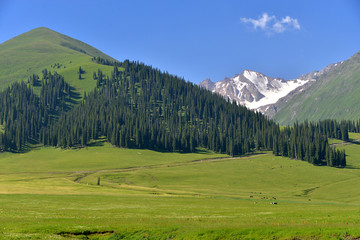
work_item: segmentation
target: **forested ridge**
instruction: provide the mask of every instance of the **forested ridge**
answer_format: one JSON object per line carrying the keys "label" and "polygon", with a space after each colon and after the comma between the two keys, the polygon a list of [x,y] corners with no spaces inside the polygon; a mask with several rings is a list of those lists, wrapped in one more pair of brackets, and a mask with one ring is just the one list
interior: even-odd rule
{"label": "forested ridge", "polygon": [[61,75],[44,70],[42,79],[36,75],[31,76],[27,83],[16,83],[0,93],[0,123],[4,128],[3,134],[0,131],[0,150],[22,152],[30,142],[65,148],[87,146],[92,140],[104,137],[115,146],[129,148],[144,148],[162,151],[195,152],[198,147],[233,155],[241,155],[258,150],[272,150],[274,154],[307,161],[313,164],[342,167],[346,165],[346,153],[330,147],[326,138],[331,137],[347,140],[349,130],[359,131],[359,122],[339,122],[329,120],[317,123],[301,123],[281,130],[277,124],[263,115],[249,110],[184,80],[141,63],[127,61],[114,63],[94,57],[94,62],[115,66],[111,76],[105,76],[100,69],[92,75],[97,87],[91,92],[85,95],[83,100],[73,108],[71,103],[74,93],[70,85],[65,82]]}
{"label": "forested ridge", "polygon": [[[65,82],[61,75],[44,70],[42,81],[39,81],[39,76],[33,75],[29,77],[28,83],[23,82],[15,83],[0,93],[0,123],[4,126],[5,132],[0,134],[0,149],[6,151],[22,151],[27,143],[35,143],[39,142],[39,133],[43,128],[56,122],[58,116],[63,112],[70,109],[68,102],[71,100],[71,88],[69,84]],[[40,96],[36,95],[31,87],[40,86]]]}
{"label": "forested ridge", "polygon": [[[271,149],[272,142],[271,138],[273,130],[277,128],[276,124],[266,119],[263,115],[249,111],[244,107],[240,107],[233,103],[226,102],[222,97],[213,94],[190,83],[166,73],[162,73],[142,64],[125,62],[121,65],[126,71],[120,71],[115,66],[111,77],[105,77],[100,70],[94,75],[98,87],[84,98],[84,102],[71,112],[63,115],[56,124],[48,128],[46,138],[50,141],[45,144],[71,147],[75,144],[84,144],[101,136],[106,136],[109,141],[116,146],[125,147],[147,148],[166,151],[194,152],[196,147],[202,147],[219,152],[225,152],[232,155],[237,155],[249,152],[256,145],[264,149]],[[63,129],[60,133],[56,133],[55,129]],[[259,136],[253,140],[253,135]],[[74,136],[69,138],[65,136]]]}

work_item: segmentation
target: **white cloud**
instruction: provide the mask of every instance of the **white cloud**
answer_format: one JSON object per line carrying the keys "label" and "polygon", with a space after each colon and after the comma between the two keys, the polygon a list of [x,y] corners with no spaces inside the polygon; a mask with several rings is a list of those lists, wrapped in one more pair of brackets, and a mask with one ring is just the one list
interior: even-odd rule
{"label": "white cloud", "polygon": [[270,15],[267,13],[263,13],[262,16],[257,19],[247,18],[241,18],[241,21],[246,24],[250,23],[255,30],[259,29],[264,31],[268,34],[281,33],[287,30],[295,29],[296,30],[300,30],[300,25],[297,19],[293,18],[289,16],[284,17],[280,20],[274,15]]}
{"label": "white cloud", "polygon": [[241,20],[245,23],[249,23],[253,24],[253,26],[256,30],[259,26],[260,29],[265,30],[267,27],[268,22],[272,21],[274,17],[275,16],[270,16],[266,13],[264,13],[261,18],[260,18],[257,20],[249,18],[241,18]]}

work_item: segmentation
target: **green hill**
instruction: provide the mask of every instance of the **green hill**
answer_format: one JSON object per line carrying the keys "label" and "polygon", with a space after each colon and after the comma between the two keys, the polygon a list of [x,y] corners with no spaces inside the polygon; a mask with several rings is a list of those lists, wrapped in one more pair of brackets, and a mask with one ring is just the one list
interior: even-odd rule
{"label": "green hill", "polygon": [[[21,152],[28,149],[29,144],[37,143],[65,148],[84,147],[103,136],[115,146],[129,148],[143,148],[164,151],[196,152],[199,147],[231,155],[241,155],[257,150],[273,150],[275,154],[308,161],[316,165],[346,166],[345,153],[336,154],[329,147],[322,131],[334,131],[330,128],[322,129],[318,128],[305,131],[310,126],[302,125],[281,132],[276,124],[264,116],[237,105],[177,77],[137,62],[119,62],[113,67],[109,66],[111,59],[90,46],[45,28],[40,28],[21,35],[2,44],[2,52],[8,51],[9,57],[13,64],[4,70],[13,69],[22,72],[30,65],[28,75],[37,74],[46,67],[48,71],[43,71],[40,77],[31,76],[28,83],[14,84],[0,93],[0,124],[4,126],[0,138],[0,150]],[[73,87],[79,91],[84,90],[89,93],[82,103],[74,107],[80,97]],[[101,54],[93,61],[95,54]],[[301,133],[301,139],[295,133]],[[9,79],[20,81],[14,77]]]}
{"label": "green hill", "polygon": [[[27,80],[29,76],[35,73],[41,75],[41,71],[45,68],[53,72],[55,71],[63,75],[66,81],[80,90],[84,90],[89,91],[94,88],[96,83],[92,79],[93,72],[100,68],[107,74],[112,70],[112,67],[94,63],[90,58],[98,56],[111,61],[115,61],[114,59],[87,44],[44,27],[41,27],[27,32],[5,42],[0,45],[0,90],[8,86],[13,82]],[[85,72],[82,76],[83,79],[79,80],[77,73],[80,65]]]}
{"label": "green hill", "polygon": [[275,116],[274,120],[283,125],[294,123],[297,119],[300,123],[306,119],[314,121],[325,119],[332,119],[343,120],[341,119],[355,120],[360,118],[359,104],[360,98],[360,52],[358,52],[348,60],[338,65],[332,70],[330,72],[319,79],[307,89],[290,100]]}

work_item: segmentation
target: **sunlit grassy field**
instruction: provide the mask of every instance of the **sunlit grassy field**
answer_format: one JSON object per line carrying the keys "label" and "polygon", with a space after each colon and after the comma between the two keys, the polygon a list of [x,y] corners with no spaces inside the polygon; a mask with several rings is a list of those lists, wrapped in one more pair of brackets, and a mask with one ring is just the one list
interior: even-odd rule
{"label": "sunlit grassy field", "polygon": [[[0,45],[0,90],[8,87],[11,83],[19,81],[26,81],[33,74],[38,74],[41,78],[43,69],[53,72],[57,72],[63,75],[66,81],[76,88],[80,93],[91,91],[97,85],[93,78],[93,72],[97,72],[99,68],[108,76],[113,67],[97,64],[91,60],[92,56],[99,56],[105,59],[114,60],[98,50],[82,42],[58,33],[46,28],[38,28],[14,38]],[[82,79],[79,80],[78,70],[80,66],[84,69],[86,73],[82,75]]]}
{"label": "sunlit grassy field", "polygon": [[354,144],[338,146],[347,150],[349,168],[342,169],[313,166],[307,163],[275,156],[267,152],[236,158],[204,151],[197,154],[163,153],[147,150],[121,149],[106,144],[82,149],[66,150],[47,148],[39,148],[24,154],[0,153],[0,239],[180,239],[349,239],[360,236],[360,169],[360,145]]}

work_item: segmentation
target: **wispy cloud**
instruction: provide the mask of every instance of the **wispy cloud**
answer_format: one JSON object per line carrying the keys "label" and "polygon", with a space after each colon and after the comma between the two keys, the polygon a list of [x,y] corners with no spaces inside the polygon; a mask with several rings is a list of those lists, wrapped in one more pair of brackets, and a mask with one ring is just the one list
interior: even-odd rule
{"label": "wispy cloud", "polygon": [[263,13],[262,16],[257,19],[247,18],[241,18],[241,21],[246,24],[251,24],[252,26],[255,30],[259,29],[265,32],[270,35],[273,34],[277,33],[281,33],[291,29],[300,30],[301,27],[297,19],[293,18],[289,16],[284,17],[279,20],[275,15],[270,15],[267,13]]}

